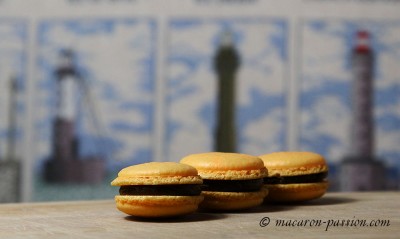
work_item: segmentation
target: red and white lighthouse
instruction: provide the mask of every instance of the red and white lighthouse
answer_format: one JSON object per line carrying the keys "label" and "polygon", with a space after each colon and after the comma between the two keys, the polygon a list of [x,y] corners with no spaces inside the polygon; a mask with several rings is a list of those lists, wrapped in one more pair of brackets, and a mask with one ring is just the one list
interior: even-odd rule
{"label": "red and white lighthouse", "polygon": [[375,65],[374,53],[370,43],[370,33],[364,30],[356,32],[355,39],[355,43],[351,53],[352,87],[351,99],[352,105],[352,122],[350,132],[350,148],[349,153],[344,159],[341,165],[340,172],[340,189],[344,191],[359,191],[380,190],[385,189],[386,184],[385,175],[385,168],[382,162],[376,159],[374,151],[374,117],[373,113],[374,105],[374,63]]}
{"label": "red and white lighthouse", "polygon": [[352,117],[351,138],[351,154],[354,156],[359,156],[369,158],[373,157],[374,153],[374,128],[373,105],[373,87],[374,89],[373,82],[374,54],[370,45],[370,34],[366,31],[359,31],[356,35],[356,42],[351,56],[352,72],[352,111],[353,119]]}

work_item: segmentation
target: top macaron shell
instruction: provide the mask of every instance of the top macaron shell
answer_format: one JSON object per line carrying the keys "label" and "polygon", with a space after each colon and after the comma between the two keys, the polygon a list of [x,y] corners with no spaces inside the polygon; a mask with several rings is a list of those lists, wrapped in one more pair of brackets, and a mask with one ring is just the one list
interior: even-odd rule
{"label": "top macaron shell", "polygon": [[261,158],[268,170],[269,177],[280,176],[292,176],[312,174],[326,172],[328,171],[328,167],[324,158],[320,155],[316,153],[310,152],[277,152],[258,156]]}
{"label": "top macaron shell", "polygon": [[262,160],[258,157],[245,154],[234,153],[212,152],[208,152],[206,153],[192,154],[185,157],[179,162],[190,165],[196,168],[203,179],[224,180],[242,180],[262,178],[267,175],[267,171]]}
{"label": "top macaron shell", "polygon": [[194,167],[184,164],[173,162],[149,162],[151,163],[146,163],[127,167],[123,169],[118,173],[118,177],[111,182],[111,185],[115,186],[134,185],[157,185],[180,184],[201,184],[202,180],[197,171]]}

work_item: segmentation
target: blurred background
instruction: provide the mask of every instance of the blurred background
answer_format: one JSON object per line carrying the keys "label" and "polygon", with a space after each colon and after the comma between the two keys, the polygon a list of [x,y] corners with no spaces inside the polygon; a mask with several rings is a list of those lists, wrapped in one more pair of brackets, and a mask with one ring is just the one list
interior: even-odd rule
{"label": "blurred background", "polygon": [[152,0],[38,0],[29,2],[0,0],[0,202],[112,199],[119,189],[109,185],[123,167],[151,161],[178,161],[187,154],[211,151],[237,152],[258,155],[284,150],[311,151],[322,154],[329,163],[330,191],[357,191],[400,190],[400,14],[400,1],[322,1],[218,0]]}

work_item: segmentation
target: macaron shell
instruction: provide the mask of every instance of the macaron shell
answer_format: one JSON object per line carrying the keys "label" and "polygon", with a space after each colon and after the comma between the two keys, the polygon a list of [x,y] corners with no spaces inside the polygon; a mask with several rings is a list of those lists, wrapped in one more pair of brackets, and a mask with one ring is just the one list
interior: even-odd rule
{"label": "macaron shell", "polygon": [[265,198],[268,194],[267,188],[263,187],[262,189],[256,192],[225,192],[203,191],[202,194],[204,196],[204,200],[199,207],[204,209],[219,210],[241,210],[251,208],[262,204]]}
{"label": "macaron shell", "polygon": [[325,160],[321,155],[311,152],[277,152],[258,156],[261,158],[268,170],[268,176],[291,176],[311,174],[319,173],[328,171],[328,167]]}
{"label": "macaron shell", "polygon": [[265,199],[266,202],[297,202],[310,200],[315,199],[322,197],[325,193],[328,187],[328,181],[323,181],[325,182],[315,183],[289,184],[266,185],[269,191],[268,195]]}
{"label": "macaron shell", "polygon": [[149,163],[139,164],[124,168],[118,173],[118,177],[111,182],[111,185],[115,186],[132,185],[148,185],[171,184],[201,184],[202,180],[197,171],[194,167],[184,164],[173,162],[151,162]]}
{"label": "macaron shell", "polygon": [[172,176],[168,177],[164,176],[140,177],[130,176],[132,177],[118,177],[111,182],[112,187],[113,186],[135,185],[165,185],[170,184],[168,185],[179,184],[202,184],[202,178],[199,176],[188,176],[184,177],[180,176]]}
{"label": "macaron shell", "polygon": [[195,212],[198,208],[199,203],[203,200],[204,196],[138,196],[117,195],[115,198],[116,204],[118,209],[123,212],[129,215],[141,217],[155,218],[156,217],[167,217],[183,215]]}
{"label": "macaron shell", "polygon": [[245,154],[234,153],[212,152],[208,152],[206,153],[202,153],[189,155],[181,159],[181,163],[190,165],[196,168],[200,176],[205,179],[228,180],[241,180],[262,178],[267,175],[267,170],[264,165],[262,160],[258,157]]}
{"label": "macaron shell", "polygon": [[198,171],[194,168],[187,165],[174,162],[151,162],[130,166],[125,168],[121,170],[118,174],[119,177],[128,177],[133,175],[138,176],[196,176]]}
{"label": "macaron shell", "polygon": [[249,170],[231,171],[233,170],[227,171],[205,171],[199,170],[199,173],[203,179],[218,180],[244,180],[257,179],[265,177],[267,174],[267,170],[265,169],[261,169],[257,170]]}

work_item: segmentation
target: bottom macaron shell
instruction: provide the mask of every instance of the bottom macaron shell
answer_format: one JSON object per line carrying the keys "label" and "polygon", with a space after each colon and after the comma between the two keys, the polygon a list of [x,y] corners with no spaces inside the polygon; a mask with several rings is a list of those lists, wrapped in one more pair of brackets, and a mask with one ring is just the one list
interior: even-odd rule
{"label": "bottom macaron shell", "polygon": [[269,195],[265,199],[266,202],[297,202],[310,200],[319,198],[324,195],[328,187],[328,182],[322,182],[320,183],[313,183],[291,184],[286,184],[266,185],[269,191]]}
{"label": "bottom macaron shell", "polygon": [[116,205],[119,210],[129,215],[141,217],[168,217],[189,214],[197,210],[199,205],[202,200],[203,202],[203,196],[135,196],[119,195],[115,197]]}
{"label": "bottom macaron shell", "polygon": [[263,187],[260,191],[254,192],[225,192],[203,191],[202,194],[204,196],[204,200],[199,207],[204,209],[221,210],[239,210],[246,209],[257,206],[263,203],[264,198],[267,196],[268,192],[267,188]]}

